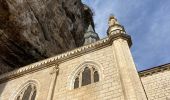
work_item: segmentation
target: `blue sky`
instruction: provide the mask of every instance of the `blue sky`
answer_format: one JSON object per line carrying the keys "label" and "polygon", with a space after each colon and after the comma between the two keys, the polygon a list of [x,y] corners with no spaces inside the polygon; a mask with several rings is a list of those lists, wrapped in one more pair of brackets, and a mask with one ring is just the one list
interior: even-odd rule
{"label": "blue sky", "polygon": [[99,34],[100,38],[102,38],[106,37],[106,31],[108,27],[108,19],[111,14],[115,15],[120,23],[124,26],[128,34],[131,35],[133,42],[132,49],[131,47],[132,54],[138,70],[142,70],[150,68],[167,63],[170,63],[170,0],[83,0],[81,1],[91,7],[94,13],[94,21],[96,26],[95,28],[97,33]]}

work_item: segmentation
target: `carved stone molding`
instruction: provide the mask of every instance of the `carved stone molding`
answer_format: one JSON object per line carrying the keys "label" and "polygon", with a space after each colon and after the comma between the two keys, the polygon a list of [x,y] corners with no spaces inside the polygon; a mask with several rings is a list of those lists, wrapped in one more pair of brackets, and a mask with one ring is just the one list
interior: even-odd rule
{"label": "carved stone molding", "polygon": [[94,43],[87,45],[81,47],[58,55],[41,61],[31,64],[21,68],[15,70],[1,75],[0,78],[0,83],[13,79],[18,78],[16,77],[21,77],[23,75],[27,73],[31,73],[37,71],[47,68],[48,68],[55,65],[57,61],[58,64],[66,61],[70,59],[72,59],[80,56],[86,53],[92,52],[99,49],[103,48],[107,46],[112,45],[113,41],[119,38],[122,38],[128,41],[129,45],[131,45],[131,39],[129,35],[120,33],[120,31],[116,31],[117,33],[111,36],[110,36],[107,38],[102,39]]}
{"label": "carved stone molding", "polygon": [[149,69],[142,71],[139,72],[139,76],[141,77],[145,77],[155,74],[160,73],[165,71],[169,71],[170,69],[170,63],[168,64],[167,64],[159,66]]}

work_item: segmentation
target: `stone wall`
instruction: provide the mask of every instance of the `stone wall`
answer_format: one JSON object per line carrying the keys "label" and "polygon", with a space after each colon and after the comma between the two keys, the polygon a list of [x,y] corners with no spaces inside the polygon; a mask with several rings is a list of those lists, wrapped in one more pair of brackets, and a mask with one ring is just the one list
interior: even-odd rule
{"label": "stone wall", "polygon": [[159,66],[159,67],[148,70],[146,70],[146,71],[142,73],[141,71],[140,73],[141,79],[145,90],[148,98],[148,100],[170,100],[170,72],[168,67],[170,67],[169,63],[168,65]]}
{"label": "stone wall", "polygon": [[[98,50],[89,52],[83,55],[70,60],[64,62],[60,64],[59,65],[59,74],[57,78],[56,86],[54,92],[54,99],[59,100],[88,100],[86,99],[93,100],[112,100],[110,99],[119,100],[124,100],[123,92],[122,89],[119,75],[118,70],[116,66],[116,62],[114,57],[113,50],[111,46],[109,46]],[[37,81],[38,85],[38,91],[37,100],[47,100],[48,95],[49,91],[52,80],[52,75],[50,75],[52,68],[53,67],[49,67],[49,68],[36,72],[28,74],[25,75],[19,78],[14,79],[2,84],[0,84],[0,94],[1,100],[11,100],[8,98],[14,98],[14,97],[23,84],[24,84],[30,80],[34,80]],[[71,84],[72,75],[73,75],[76,68],[80,67],[80,65],[87,62],[90,63],[95,63],[100,70],[100,78],[101,80],[99,82],[95,83],[75,89],[72,89],[70,84]]]}
{"label": "stone wall", "polygon": [[[119,99],[120,100],[123,94],[122,93],[121,85],[117,68],[116,67],[116,62],[114,61],[113,52],[111,47],[108,47],[103,49],[87,54],[86,54],[78,58],[76,58],[61,64],[60,67],[60,71],[57,82],[55,90],[54,98],[56,99],[63,100],[110,100],[114,98],[115,98],[115,100]],[[72,74],[75,70],[75,68],[85,62],[94,62],[99,65],[100,70],[101,69],[100,77],[102,77],[100,81],[96,83],[91,84],[86,86],[81,87],[77,89],[70,89],[70,83],[69,83],[71,78],[68,76],[72,76]],[[103,75],[101,75],[102,72]]]}
{"label": "stone wall", "polygon": [[[128,35],[119,30],[112,30],[113,34],[107,38],[98,41],[94,43],[77,48],[73,50],[47,59],[18,69],[9,73],[4,74],[0,76],[0,96],[2,100],[9,100],[9,98],[13,98],[24,85],[22,85],[31,80],[35,82],[37,86],[37,100],[89,100],[147,100],[144,91],[139,77],[137,72],[130,52],[128,43],[131,44],[131,40]],[[79,88],[74,89],[73,86],[75,77],[77,79],[76,75],[79,71],[79,68],[83,67],[87,64],[92,64],[93,67],[98,70],[99,76],[99,81],[82,87],[79,83]],[[91,75],[90,78],[87,79],[83,78],[87,81],[94,79]],[[90,75],[88,74],[83,75],[87,78]],[[88,71],[88,73],[92,74],[92,71]],[[57,64],[59,68],[56,68]],[[90,70],[94,70],[92,67]],[[76,82],[78,85],[77,81]],[[83,85],[83,80],[82,83]],[[81,80],[80,81],[81,84]]]}
{"label": "stone wall", "polygon": [[35,81],[37,84],[38,91],[37,94],[38,97],[37,100],[47,100],[46,97],[47,99],[49,89],[50,83],[51,78],[49,72],[50,74],[51,69],[50,68],[48,69],[42,70],[34,73],[28,74],[16,79],[8,81],[8,82],[1,84],[0,85],[0,100],[14,100],[14,97],[18,94],[16,93],[21,92],[18,90],[21,90],[28,81]]}

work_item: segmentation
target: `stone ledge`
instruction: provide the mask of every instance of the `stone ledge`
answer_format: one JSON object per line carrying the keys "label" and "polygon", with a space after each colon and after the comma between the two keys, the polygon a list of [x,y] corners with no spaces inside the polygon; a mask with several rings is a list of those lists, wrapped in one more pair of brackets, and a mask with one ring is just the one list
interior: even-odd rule
{"label": "stone ledge", "polygon": [[93,52],[95,50],[97,50],[103,48],[107,46],[112,45],[112,42],[117,39],[122,38],[128,41],[129,44],[129,41],[131,46],[131,40],[130,36],[126,34],[118,33],[119,32],[121,31],[116,31],[117,33],[113,35],[111,36],[108,37],[110,38],[105,38],[98,41],[94,43],[87,45],[81,47],[58,55],[41,61],[31,64],[26,66],[4,74],[0,75],[0,83],[10,80],[14,79],[28,73],[30,73],[43,69],[48,68],[58,63],[58,64],[70,59],[75,58],[81,56],[81,55],[86,53]]}
{"label": "stone ledge", "polygon": [[99,47],[103,47],[108,45],[110,43],[109,40],[110,42],[109,38],[105,38],[105,39],[100,40],[96,42],[82,47],[66,52],[50,58],[34,63],[21,68],[15,70],[10,72],[8,72],[4,74],[0,75],[0,83],[8,80],[11,79],[15,78],[17,76],[22,76],[23,74],[30,73],[33,71],[40,70],[46,68],[51,67],[51,65],[53,65],[57,63],[60,63],[70,58],[72,58],[85,53],[89,52],[93,50],[99,49]]}
{"label": "stone ledge", "polygon": [[127,34],[125,34],[127,33],[121,30],[118,29],[113,31],[112,32],[111,36],[109,36],[110,39],[114,39],[115,40],[121,38],[127,40],[129,47],[133,46],[132,45],[132,42],[131,37]]}
{"label": "stone ledge", "polygon": [[151,75],[160,73],[165,71],[169,71],[170,69],[170,63],[162,65],[149,69],[138,72],[139,76],[142,77],[146,77]]}

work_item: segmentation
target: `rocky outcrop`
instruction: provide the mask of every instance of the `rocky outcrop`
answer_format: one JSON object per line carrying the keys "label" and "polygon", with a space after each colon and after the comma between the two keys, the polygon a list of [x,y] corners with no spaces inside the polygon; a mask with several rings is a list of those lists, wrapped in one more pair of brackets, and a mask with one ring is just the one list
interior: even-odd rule
{"label": "rocky outcrop", "polygon": [[84,33],[86,29],[90,23],[94,26],[92,18],[92,13],[90,9],[86,6],[82,4],[80,0],[0,0],[0,73],[3,73],[25,65],[41,60],[72,49],[76,47],[82,46],[84,42]]}

